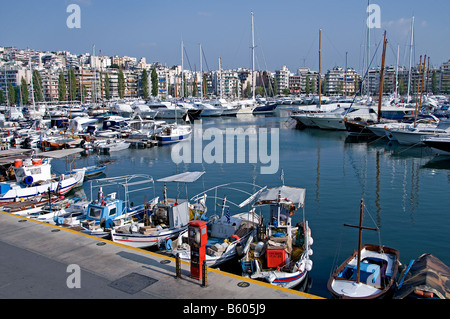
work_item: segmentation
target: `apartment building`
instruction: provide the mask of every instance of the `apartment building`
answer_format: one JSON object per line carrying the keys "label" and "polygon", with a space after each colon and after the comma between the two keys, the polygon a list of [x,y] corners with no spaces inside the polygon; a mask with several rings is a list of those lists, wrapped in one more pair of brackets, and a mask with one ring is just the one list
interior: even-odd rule
{"label": "apartment building", "polygon": [[275,74],[275,78],[277,82],[279,92],[281,92],[286,89],[289,89],[289,79],[290,75],[291,75],[289,70],[286,66],[282,66],[282,68],[281,69],[276,71]]}

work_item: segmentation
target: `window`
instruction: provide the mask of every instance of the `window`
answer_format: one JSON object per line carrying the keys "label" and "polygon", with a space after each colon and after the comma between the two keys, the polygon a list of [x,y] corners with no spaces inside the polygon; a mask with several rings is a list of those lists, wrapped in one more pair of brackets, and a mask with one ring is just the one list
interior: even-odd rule
{"label": "window", "polygon": [[91,218],[95,219],[99,219],[101,216],[101,211],[103,211],[99,208],[91,207],[89,211],[89,215],[87,215]]}
{"label": "window", "polygon": [[117,209],[118,208],[115,207],[111,208],[109,212],[109,216],[115,215],[117,211]]}

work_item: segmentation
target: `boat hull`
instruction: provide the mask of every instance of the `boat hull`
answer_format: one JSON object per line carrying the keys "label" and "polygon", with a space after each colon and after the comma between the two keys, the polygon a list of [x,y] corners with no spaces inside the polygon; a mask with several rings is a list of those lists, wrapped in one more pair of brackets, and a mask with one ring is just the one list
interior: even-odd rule
{"label": "boat hull", "polygon": [[49,191],[59,195],[63,195],[68,193],[73,189],[82,185],[84,178],[84,170],[82,169],[76,173],[69,177],[65,177],[61,181],[57,180],[48,181],[38,186],[24,187],[14,187],[9,190],[0,196],[0,203],[9,203],[24,200],[24,201],[35,197],[43,195],[48,194]]}
{"label": "boat hull", "polygon": [[277,103],[271,103],[273,104],[268,104],[261,106],[255,107],[253,110],[253,114],[260,114],[269,113],[273,113],[278,105]]}
{"label": "boat hull", "polygon": [[[366,278],[362,275],[359,283],[355,282],[356,274],[356,269],[357,251],[339,266],[330,278],[327,286],[334,299],[377,299],[385,297],[392,289],[398,273],[399,261],[399,252],[392,248],[375,245],[364,245],[361,249],[361,265],[364,265],[364,259],[369,260],[379,260],[380,263],[386,263],[385,269],[380,271],[376,277],[377,272],[373,273]],[[379,253],[382,249],[383,253]],[[385,267],[379,267],[382,269]],[[373,264],[373,262],[368,263]]]}
{"label": "boat hull", "polygon": [[441,155],[450,155],[450,139],[448,138],[430,138],[432,139],[427,139],[423,141],[426,146],[431,147],[434,152]]}
{"label": "boat hull", "polygon": [[110,231],[112,241],[136,248],[148,248],[156,246],[159,246],[159,244],[166,241],[170,239],[173,240],[177,238],[184,233],[187,232],[187,226],[185,226],[177,229],[173,229],[157,231],[153,233],[146,235],[142,234],[138,232],[134,233],[119,233],[115,230]]}

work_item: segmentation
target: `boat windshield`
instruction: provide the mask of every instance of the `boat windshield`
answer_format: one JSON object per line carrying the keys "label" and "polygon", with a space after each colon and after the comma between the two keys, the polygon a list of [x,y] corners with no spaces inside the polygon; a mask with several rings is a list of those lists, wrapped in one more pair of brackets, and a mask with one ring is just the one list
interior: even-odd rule
{"label": "boat windshield", "polygon": [[101,217],[101,211],[103,211],[99,208],[95,207],[91,207],[89,210],[89,215],[88,215],[90,218],[97,219]]}

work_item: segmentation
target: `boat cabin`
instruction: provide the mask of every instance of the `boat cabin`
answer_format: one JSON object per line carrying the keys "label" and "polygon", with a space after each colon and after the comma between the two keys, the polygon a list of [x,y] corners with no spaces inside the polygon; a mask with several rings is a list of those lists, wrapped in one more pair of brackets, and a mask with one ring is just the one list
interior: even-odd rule
{"label": "boat cabin", "polygon": [[189,221],[189,214],[188,201],[181,199],[175,200],[171,199],[167,199],[164,201],[162,201],[155,205],[151,217],[152,222],[155,226],[159,225],[163,226],[170,228],[177,228],[182,227],[187,225]]}
{"label": "boat cabin", "polygon": [[36,182],[41,181],[46,181],[52,179],[51,170],[50,159],[33,159],[29,158],[24,160],[19,159],[15,160],[13,169],[18,183],[24,183],[29,186]]}
{"label": "boat cabin", "polygon": [[116,199],[116,193],[112,193],[104,197],[100,191],[99,198],[88,205],[86,213],[86,218],[83,223],[91,226],[100,224],[104,222],[107,228],[111,228],[113,224],[113,219],[123,214],[124,208],[123,201],[119,199]]}

